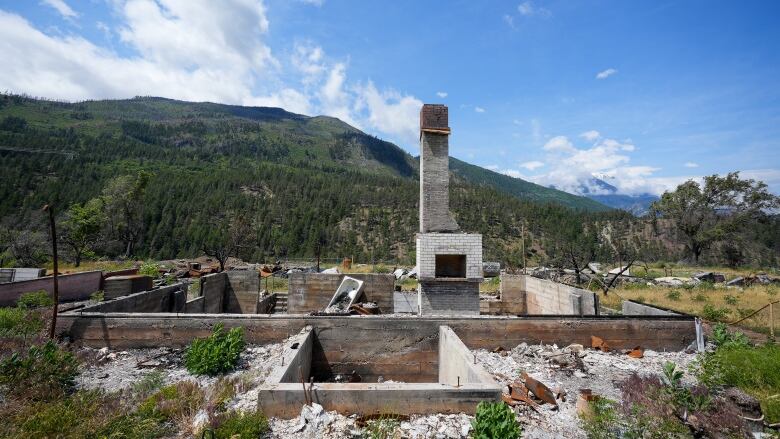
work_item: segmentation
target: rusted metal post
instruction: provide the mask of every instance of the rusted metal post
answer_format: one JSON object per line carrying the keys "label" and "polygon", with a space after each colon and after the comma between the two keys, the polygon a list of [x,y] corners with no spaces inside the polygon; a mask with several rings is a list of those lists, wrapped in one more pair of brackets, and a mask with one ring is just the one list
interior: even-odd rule
{"label": "rusted metal post", "polygon": [[50,330],[49,335],[50,339],[54,339],[55,335],[58,311],[59,296],[58,287],[58,264],[57,241],[56,229],[54,215],[54,208],[48,204],[43,207],[43,211],[48,212],[49,215],[50,231],[52,243],[53,259],[53,310]]}

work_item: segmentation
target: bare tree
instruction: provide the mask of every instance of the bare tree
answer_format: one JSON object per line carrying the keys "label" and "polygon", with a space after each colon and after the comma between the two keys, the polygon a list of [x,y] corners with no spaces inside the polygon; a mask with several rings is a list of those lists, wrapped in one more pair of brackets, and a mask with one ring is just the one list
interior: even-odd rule
{"label": "bare tree", "polygon": [[252,247],[254,245],[253,228],[250,220],[243,215],[235,211],[226,212],[212,215],[210,220],[211,230],[209,235],[203,245],[203,250],[206,255],[217,259],[220,265],[220,271],[224,271],[226,262],[229,257],[237,257],[242,250]]}

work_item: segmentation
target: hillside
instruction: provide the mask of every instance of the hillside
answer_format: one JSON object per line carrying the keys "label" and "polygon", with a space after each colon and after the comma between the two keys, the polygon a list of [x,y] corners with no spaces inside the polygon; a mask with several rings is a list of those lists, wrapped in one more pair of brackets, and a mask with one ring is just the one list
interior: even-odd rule
{"label": "hillside", "polygon": [[[413,260],[414,234],[417,228],[417,161],[394,144],[376,139],[334,118],[301,116],[279,109],[182,102],[159,98],[95,101],[71,104],[4,95],[0,99],[0,219],[5,229],[42,231],[40,206],[51,202],[62,211],[74,203],[83,203],[99,195],[115,177],[146,171],[152,175],[144,197],[143,216],[145,227],[137,246],[138,256],[164,258],[198,254],[211,231],[212,218],[226,210],[240,211],[252,220],[257,235],[245,257],[254,260],[289,256],[311,257],[321,242],[324,256]],[[487,257],[517,263],[521,258],[517,234],[523,224],[537,243],[554,236],[564,225],[626,216],[619,212],[601,212],[605,207],[581,197],[571,196],[453,160],[452,207],[463,229],[485,234]],[[112,256],[122,251],[107,244],[98,253]],[[585,209],[576,211],[561,205]]]}

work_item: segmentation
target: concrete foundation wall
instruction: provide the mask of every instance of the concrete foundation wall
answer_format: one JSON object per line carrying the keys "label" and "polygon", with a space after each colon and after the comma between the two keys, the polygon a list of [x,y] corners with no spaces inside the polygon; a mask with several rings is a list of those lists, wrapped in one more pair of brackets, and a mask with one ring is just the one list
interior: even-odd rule
{"label": "concrete foundation wall", "polygon": [[176,312],[184,309],[184,304],[181,299],[177,300],[177,297],[182,297],[184,284],[174,284],[174,285],[124,296],[82,308],[80,312],[118,313],[125,312],[152,313],[163,313]]}
{"label": "concrete foundation wall", "polygon": [[395,277],[391,274],[334,274],[312,273],[292,273],[289,278],[287,309],[289,314],[322,311],[329,303],[345,275],[364,282],[363,290],[367,301],[376,302],[382,313],[392,313],[394,308],[393,301],[393,294],[395,282]]}
{"label": "concrete foundation wall", "polygon": [[629,316],[661,316],[682,315],[678,313],[660,308],[628,300],[624,300],[622,303],[622,314]]}
{"label": "concrete foundation wall", "polygon": [[204,296],[200,296],[196,298],[188,301],[187,301],[185,305],[185,311],[183,312],[190,313],[204,313],[205,298]]}
{"label": "concrete foundation wall", "polygon": [[406,313],[415,314],[419,311],[418,304],[418,293],[414,292],[393,292],[393,313]]}
{"label": "concrete foundation wall", "polygon": [[223,312],[223,305],[227,281],[227,275],[224,273],[216,273],[210,275],[204,276],[200,278],[201,285],[200,288],[200,293],[204,298],[204,312],[210,314],[214,314]]}
{"label": "concrete foundation wall", "polygon": [[[362,350],[343,352],[341,358],[360,360],[375,355],[372,361],[383,358],[387,361],[393,361],[393,353],[387,352],[385,344],[374,345],[376,340],[382,340],[388,331],[407,333],[401,340],[387,339],[392,346],[413,346],[419,343],[430,343],[430,351],[438,352],[438,326],[448,325],[470,349],[482,348],[491,350],[500,345],[506,348],[525,342],[531,344],[539,343],[565,345],[576,343],[590,345],[590,335],[596,335],[606,340],[613,349],[630,349],[638,345],[655,350],[683,350],[695,339],[694,319],[688,316],[608,317],[563,317],[559,316],[511,317],[487,316],[454,318],[413,316],[388,318],[379,316],[324,317],[301,315],[278,315],[178,314],[161,315],[82,313],[61,313],[58,319],[58,332],[67,334],[75,341],[91,347],[127,348],[168,346],[175,347],[185,346],[195,338],[208,336],[216,323],[223,323],[226,328],[244,326],[246,342],[260,344],[278,342],[298,332],[307,325],[317,327],[319,341],[328,349],[339,351],[346,338],[365,343]],[[434,334],[434,339],[427,338]]]}
{"label": "concrete foundation wall", "polygon": [[450,327],[446,326],[440,326],[439,331],[439,370],[438,383],[455,386],[478,383],[487,384],[495,384],[494,379],[479,365],[475,364],[474,360],[474,356],[468,348],[460,339]]}
{"label": "concrete foundation wall", "polygon": [[466,281],[437,281],[429,282],[421,280],[418,285],[418,291],[421,315],[479,315],[480,311],[479,290],[479,283]]}
{"label": "concrete foundation wall", "polygon": [[272,370],[266,379],[266,383],[276,384],[277,383],[300,383],[301,379],[308,384],[311,371],[313,346],[315,336],[311,327],[307,327],[297,336],[288,340],[287,344],[284,348],[282,364]]}
{"label": "concrete foundation wall", "polygon": [[529,315],[551,314],[562,315],[597,315],[598,303],[595,294],[589,291],[569,286],[548,280],[525,275],[521,275],[526,297],[526,310]]}
{"label": "concrete foundation wall", "polygon": [[260,287],[260,276],[258,271],[252,270],[233,270],[225,272],[227,276],[227,282],[225,294],[225,300],[222,312],[231,313],[252,314],[257,312],[257,304],[259,299]]}
{"label": "concrete foundation wall", "polygon": [[[86,272],[70,274],[66,274],[58,276],[58,282],[59,298],[61,302],[81,300],[86,300],[96,291],[101,290],[103,277],[101,271]],[[44,290],[53,295],[53,276],[48,276],[43,278],[33,279],[24,281],[7,283],[0,284],[0,306],[14,306],[19,297],[24,293]]]}
{"label": "concrete foundation wall", "polygon": [[523,275],[515,275],[501,274],[500,279],[500,287],[499,294],[500,300],[496,301],[480,301],[480,313],[484,315],[522,315],[527,314],[526,296],[525,287],[525,281]]}

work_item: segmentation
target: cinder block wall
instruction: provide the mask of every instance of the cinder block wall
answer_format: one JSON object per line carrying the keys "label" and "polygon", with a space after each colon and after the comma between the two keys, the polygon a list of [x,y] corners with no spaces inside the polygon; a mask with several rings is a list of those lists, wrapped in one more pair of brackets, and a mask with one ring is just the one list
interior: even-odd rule
{"label": "cinder block wall", "polygon": [[227,281],[227,275],[224,273],[215,273],[201,278],[200,294],[204,297],[203,312],[210,314],[222,313]]}
{"label": "cinder block wall", "polygon": [[421,280],[418,285],[418,293],[421,315],[479,315],[480,311],[479,290],[479,283],[475,282],[461,281],[437,281],[427,282]]}
{"label": "cinder block wall", "polygon": [[[102,285],[103,276],[101,271],[91,271],[87,272],[68,274],[58,276],[58,284],[59,298],[61,302],[81,300],[86,300],[95,292],[101,289]],[[23,281],[0,284],[0,306],[15,306],[17,300],[24,293],[44,290],[51,294],[53,293],[53,276]]]}
{"label": "cinder block wall", "polygon": [[416,240],[416,257],[419,273],[419,278],[435,278],[435,255],[440,254],[455,254],[466,255],[466,277],[478,281],[482,281],[482,234],[419,233]]}
{"label": "cinder block wall", "polygon": [[377,304],[382,313],[392,313],[394,309],[393,296],[395,277],[391,274],[334,274],[312,273],[292,273],[289,278],[287,312],[291,314],[321,311],[327,306],[345,275],[365,282],[363,289],[367,300]]}
{"label": "cinder block wall", "polygon": [[254,270],[232,270],[226,272],[227,280],[223,312],[228,313],[232,313],[253,314],[257,312],[257,305],[259,300],[260,286],[260,276],[258,271]]}
{"label": "cinder block wall", "polygon": [[180,283],[164,287],[120,297],[83,308],[81,312],[100,312],[104,313],[121,312],[156,313],[181,312],[185,308],[183,300],[181,298],[184,293],[184,285]]}

